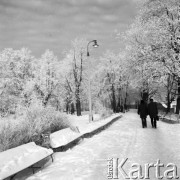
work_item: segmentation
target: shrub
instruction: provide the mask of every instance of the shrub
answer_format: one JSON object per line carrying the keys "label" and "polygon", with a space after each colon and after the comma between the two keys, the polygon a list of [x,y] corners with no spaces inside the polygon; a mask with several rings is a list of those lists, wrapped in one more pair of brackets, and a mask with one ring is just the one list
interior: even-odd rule
{"label": "shrub", "polygon": [[101,118],[106,118],[112,115],[113,113],[114,112],[110,109],[106,108],[104,108],[100,113]]}
{"label": "shrub", "polygon": [[94,108],[95,112],[95,113],[99,114],[103,111],[104,111],[105,108],[102,103],[98,100],[96,100],[94,104],[93,110]]}
{"label": "shrub", "polygon": [[2,128],[0,132],[0,151],[3,151],[32,141],[39,145],[42,145],[42,139],[41,134],[43,133],[47,133],[47,132],[51,133],[56,131],[70,126],[70,124],[68,120],[66,115],[54,110],[53,108],[49,107],[45,108],[40,106],[41,107],[31,107],[26,110],[26,112],[23,117],[23,120],[21,120],[17,123],[13,123],[9,121],[5,122],[2,124]]}
{"label": "shrub", "polygon": [[104,107],[102,103],[101,102],[97,100],[95,103],[94,107],[95,111],[95,113],[100,114],[101,118],[105,118],[113,114],[113,111],[111,109]]}

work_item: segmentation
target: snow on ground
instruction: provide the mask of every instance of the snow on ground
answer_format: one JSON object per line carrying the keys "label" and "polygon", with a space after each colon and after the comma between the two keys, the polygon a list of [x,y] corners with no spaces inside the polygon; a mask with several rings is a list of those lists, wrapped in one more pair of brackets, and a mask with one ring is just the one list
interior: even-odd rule
{"label": "snow on ground", "polygon": [[[65,152],[54,153],[55,162],[28,178],[28,180],[82,180],[86,179],[91,180],[102,180],[107,179],[107,162],[108,158],[119,158],[120,162],[124,158],[128,158],[128,162],[124,168],[127,172],[130,168],[132,163],[139,163],[143,168],[145,163],[156,163],[158,158],[162,162],[160,163],[164,163],[165,167],[161,169],[161,175],[166,169],[167,171],[166,165],[169,163],[175,163],[178,168],[178,175],[180,172],[180,155],[179,151],[180,147],[180,124],[167,124],[163,122],[158,121],[157,129],[153,129],[150,124],[150,120],[148,117],[148,128],[143,129],[141,126],[141,122],[139,117],[136,112],[130,111],[117,121],[111,126],[107,129],[96,135],[90,138],[84,140],[78,145],[72,149]],[[156,179],[154,174],[156,170],[152,169],[150,172],[150,179]],[[119,174],[119,179],[123,180],[121,174]]]}
{"label": "snow on ground", "polygon": [[[89,124],[89,116],[86,112],[85,114],[82,114],[82,116],[73,115],[67,114],[69,120],[72,125],[76,126],[80,126],[83,125],[81,126],[88,124]],[[93,114],[94,121],[97,121],[101,119],[100,115],[98,114]]]}

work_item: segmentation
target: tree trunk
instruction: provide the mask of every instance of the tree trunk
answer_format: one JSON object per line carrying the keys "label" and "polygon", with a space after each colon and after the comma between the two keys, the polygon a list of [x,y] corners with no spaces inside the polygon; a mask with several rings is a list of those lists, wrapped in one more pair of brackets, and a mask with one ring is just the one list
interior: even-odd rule
{"label": "tree trunk", "polygon": [[128,91],[128,81],[126,85],[126,90],[124,102],[124,107],[126,111],[127,108],[127,103]]}
{"label": "tree trunk", "polygon": [[124,103],[124,109],[127,110],[127,101],[128,93],[126,89],[126,91]]}
{"label": "tree trunk", "polygon": [[142,99],[145,100],[143,101],[147,103],[148,101],[148,97],[149,99],[148,91],[147,93],[144,89],[142,93]]}
{"label": "tree trunk", "polygon": [[120,103],[120,98],[118,98],[117,107],[116,108],[116,112],[119,113],[120,111],[121,106]]}
{"label": "tree trunk", "polygon": [[114,113],[116,113],[116,104],[115,91],[113,83],[112,85],[112,89],[111,87],[112,93],[112,108]]}
{"label": "tree trunk", "polygon": [[166,113],[169,113],[170,111],[171,103],[169,102],[168,101],[167,106]]}
{"label": "tree trunk", "polygon": [[79,90],[80,92],[79,87],[77,87],[76,90],[76,108],[77,116],[81,116],[81,106],[80,97],[80,93]]}
{"label": "tree trunk", "polygon": [[171,102],[170,99],[170,95],[168,91],[167,98],[167,106],[166,113],[169,113],[170,111]]}
{"label": "tree trunk", "polygon": [[47,104],[51,96],[51,93],[49,93],[45,98],[43,102],[44,107],[46,107]]}
{"label": "tree trunk", "polygon": [[176,114],[179,114],[180,106],[180,76],[178,79],[178,94],[176,106]]}
{"label": "tree trunk", "polygon": [[70,103],[66,102],[66,111],[67,115],[69,111],[69,104]]}
{"label": "tree trunk", "polygon": [[71,114],[74,114],[75,110],[74,107],[74,103],[72,101],[71,106]]}
{"label": "tree trunk", "polygon": [[77,116],[81,116],[81,103],[79,98],[77,99],[76,100],[76,106]]}
{"label": "tree trunk", "polygon": [[59,100],[56,100],[56,111],[59,111]]}

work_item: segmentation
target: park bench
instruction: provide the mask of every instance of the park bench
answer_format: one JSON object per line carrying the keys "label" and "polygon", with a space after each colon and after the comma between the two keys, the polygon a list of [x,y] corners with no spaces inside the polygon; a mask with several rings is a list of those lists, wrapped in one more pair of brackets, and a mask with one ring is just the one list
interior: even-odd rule
{"label": "park bench", "polygon": [[80,134],[79,131],[77,127],[72,127],[74,128],[66,128],[55,132],[51,134],[50,135],[50,145],[53,149],[55,152],[57,148],[62,147],[63,147],[71,142],[72,142],[77,139],[81,136],[81,132]]}
{"label": "park bench", "polygon": [[66,128],[55,132],[51,134],[50,135],[50,145],[54,152],[65,151],[70,148],[79,143],[82,139],[90,137],[95,134],[101,131],[108,126],[118,119],[118,118],[122,116],[117,115],[107,118],[107,120],[95,122],[96,123],[85,124],[81,126],[75,126],[70,128]]}
{"label": "park bench", "polygon": [[11,180],[21,171],[27,168],[32,168],[34,174],[34,169],[40,168],[42,167],[35,167],[34,165],[40,161],[50,156],[53,162],[53,155],[52,157],[53,151],[52,149],[48,149],[37,145],[33,142],[29,142],[31,143],[24,144],[20,146],[4,151],[0,153],[0,178],[1,180],[9,177],[10,179]]}

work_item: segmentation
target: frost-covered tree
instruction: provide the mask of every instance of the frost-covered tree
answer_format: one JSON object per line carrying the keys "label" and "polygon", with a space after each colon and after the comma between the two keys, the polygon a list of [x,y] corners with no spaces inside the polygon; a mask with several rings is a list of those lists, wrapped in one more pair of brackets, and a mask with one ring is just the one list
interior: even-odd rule
{"label": "frost-covered tree", "polygon": [[[149,78],[154,81],[154,72],[156,75],[156,80],[158,77],[161,83],[160,79],[166,77],[170,74],[172,78],[173,77],[179,77],[180,68],[179,63],[179,37],[180,33],[179,29],[180,23],[180,2],[177,0],[168,1],[170,0],[146,0],[141,8],[141,10],[130,30],[127,32],[126,36],[129,42],[128,47],[130,51],[130,58],[132,59],[133,65],[140,64],[143,66],[151,63],[150,67],[145,68],[148,70],[151,69],[149,72]],[[141,83],[143,84],[144,80],[143,78]],[[153,65],[153,69],[151,68]],[[144,69],[143,74],[144,76]]]}
{"label": "frost-covered tree", "polygon": [[23,48],[19,50],[15,50],[8,48],[10,49],[4,49],[0,54],[0,70],[1,68],[0,75],[1,80],[0,82],[0,86],[1,106],[1,111],[6,111],[16,107],[17,104],[21,104],[22,102],[25,106],[26,105],[28,100],[28,95],[26,92],[28,82],[33,78],[33,68],[32,63],[34,58],[29,50],[25,48]]}
{"label": "frost-covered tree", "polygon": [[58,86],[59,80],[59,63],[57,58],[52,51],[48,50],[46,50],[46,52],[42,55],[40,59],[36,59],[35,64],[35,79],[34,77],[35,83],[35,90],[37,94],[37,97],[40,98],[44,106],[46,106],[50,99],[54,97],[55,97],[56,90]]}
{"label": "frost-covered tree", "polygon": [[86,48],[87,44],[86,40],[78,38],[77,38],[73,41],[72,42],[72,49],[66,53],[66,56],[63,61],[64,61],[64,68],[66,68],[66,70],[62,72],[66,73],[62,76],[64,76],[64,83],[66,91],[67,96],[68,95],[66,100],[67,102],[67,107],[71,102],[71,108],[73,108],[74,104],[75,104],[77,115],[80,116],[81,114],[81,103],[83,87],[82,88],[84,78],[85,62],[87,58],[86,55]]}
{"label": "frost-covered tree", "polygon": [[[119,55],[117,55],[110,51],[108,51],[104,53],[104,55],[100,58],[100,62],[97,71],[94,76],[94,86],[98,87],[97,92],[97,98],[100,98],[103,103],[105,106],[109,106],[112,108],[113,112],[119,112],[120,110],[120,106],[123,106],[124,102],[122,101],[125,100],[125,96],[123,96],[125,88],[127,84],[126,79],[127,81],[127,76],[125,76],[125,65],[123,61],[123,57]],[[127,95],[126,92],[125,95]]]}

